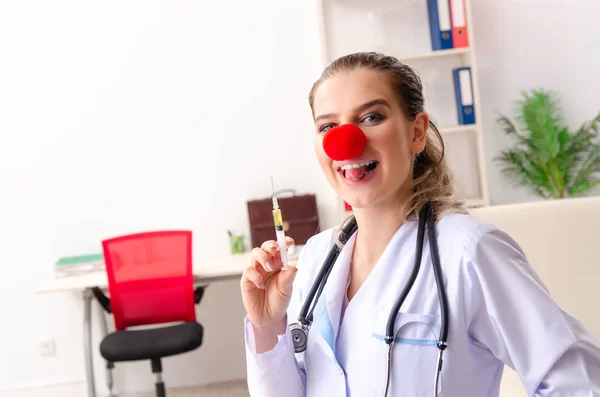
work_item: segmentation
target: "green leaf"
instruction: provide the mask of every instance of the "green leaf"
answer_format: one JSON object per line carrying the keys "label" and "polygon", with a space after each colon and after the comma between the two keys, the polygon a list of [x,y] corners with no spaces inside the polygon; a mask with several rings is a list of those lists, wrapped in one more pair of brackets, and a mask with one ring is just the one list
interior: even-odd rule
{"label": "green leaf", "polygon": [[519,149],[504,151],[495,160],[503,164],[502,172],[507,179],[516,187],[527,187],[533,190],[534,193],[545,198],[551,197],[554,193],[554,189],[549,180],[547,173],[543,167],[528,155],[527,151]]}
{"label": "green leaf", "polygon": [[502,115],[501,115],[495,120],[499,123],[506,134],[515,137],[519,143],[528,146],[532,146],[531,140],[526,137],[518,132],[516,127],[512,121],[508,118]]}
{"label": "green leaf", "polygon": [[574,178],[572,185],[568,189],[570,194],[578,194],[586,191],[597,184],[600,179],[600,145],[596,145],[593,150],[589,152],[587,156],[582,160],[582,164]]}
{"label": "green leaf", "polygon": [[564,148],[563,153],[567,167],[569,167],[568,171],[565,176],[565,180],[567,185],[571,184],[575,177],[580,171],[588,154],[594,147],[592,139],[593,135],[588,131],[584,129],[579,129],[572,137],[568,145]]}
{"label": "green leaf", "polygon": [[586,182],[580,184],[575,187],[577,188],[569,189],[569,195],[573,196],[577,196],[584,195],[595,187],[600,185],[600,179],[592,181]]}
{"label": "green leaf", "polygon": [[592,120],[588,123],[583,125],[580,129],[581,130],[585,130],[595,137],[598,137],[600,133],[600,111],[597,116]]}
{"label": "green leaf", "polygon": [[568,152],[567,150],[570,146],[572,142],[572,138],[569,132],[567,127],[561,129],[558,134],[558,137],[560,149],[555,159],[556,165],[558,168],[560,173],[560,177],[563,181],[563,185],[566,185],[571,178],[570,167],[575,155]]}
{"label": "green leaf", "polygon": [[529,139],[532,141],[541,157],[548,160],[556,156],[560,148],[558,136],[559,132],[562,128],[561,122],[561,118],[557,115],[558,107],[554,98],[548,93],[541,90],[535,90],[530,93],[526,92],[522,93],[522,99],[516,101],[520,110],[517,119],[530,134]]}

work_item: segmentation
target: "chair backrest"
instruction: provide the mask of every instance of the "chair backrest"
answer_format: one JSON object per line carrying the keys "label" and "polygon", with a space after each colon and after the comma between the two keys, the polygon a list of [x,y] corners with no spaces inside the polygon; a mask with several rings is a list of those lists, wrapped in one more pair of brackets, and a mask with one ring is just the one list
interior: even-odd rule
{"label": "chair backrest", "polygon": [[190,231],[155,231],[134,234],[107,239],[102,242],[108,278],[110,299],[116,329],[121,330],[131,326],[183,321],[196,321],[192,265],[192,237]]}
{"label": "chair backrest", "polygon": [[[597,313],[597,303],[600,299],[600,291],[597,287],[597,281],[600,277],[600,197],[585,197],[485,207],[471,210],[471,214],[504,230],[522,247],[532,267],[540,277],[559,306],[565,311],[581,320],[595,334],[600,335],[600,317]],[[501,397],[526,397],[527,395],[516,374],[507,366],[501,385]]]}

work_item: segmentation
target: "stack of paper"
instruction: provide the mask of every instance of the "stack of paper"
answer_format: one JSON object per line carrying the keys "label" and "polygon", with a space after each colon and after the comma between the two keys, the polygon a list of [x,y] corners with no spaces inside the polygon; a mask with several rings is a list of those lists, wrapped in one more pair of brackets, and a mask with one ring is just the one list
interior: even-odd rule
{"label": "stack of paper", "polygon": [[55,272],[57,276],[66,276],[76,274],[87,273],[95,271],[105,271],[105,264],[103,254],[99,254],[90,254],[77,256],[61,257],[55,264]]}

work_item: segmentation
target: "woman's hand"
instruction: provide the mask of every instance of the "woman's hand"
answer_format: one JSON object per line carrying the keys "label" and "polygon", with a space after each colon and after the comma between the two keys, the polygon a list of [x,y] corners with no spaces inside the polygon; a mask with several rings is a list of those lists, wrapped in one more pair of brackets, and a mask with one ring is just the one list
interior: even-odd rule
{"label": "woman's hand", "polygon": [[[257,350],[261,344],[268,350],[276,339],[276,335],[285,333],[286,321],[286,311],[291,298],[293,277],[297,270],[295,267],[290,267],[286,270],[281,270],[282,266],[281,256],[276,241],[270,240],[263,243],[261,247],[252,249],[252,262],[245,270],[242,276],[241,285],[242,299],[249,318],[255,330]],[[270,341],[265,345],[259,343],[260,334]],[[294,244],[294,239],[286,237],[287,248]]]}

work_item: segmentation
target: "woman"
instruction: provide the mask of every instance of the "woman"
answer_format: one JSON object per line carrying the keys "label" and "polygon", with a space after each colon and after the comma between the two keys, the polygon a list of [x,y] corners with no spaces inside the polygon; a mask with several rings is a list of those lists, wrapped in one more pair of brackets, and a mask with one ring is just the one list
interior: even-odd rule
{"label": "woman", "polygon": [[[384,396],[403,396],[416,397],[433,395],[441,320],[440,303],[426,237],[420,271],[393,324],[394,339],[388,387],[386,325],[391,308],[409,277],[416,257],[417,225],[421,209],[429,202],[435,213],[438,248],[449,306],[449,337],[437,388],[439,396],[497,396],[504,363],[517,370],[529,395],[542,396],[600,396],[600,343],[579,322],[560,310],[530,267],[520,247],[504,232],[467,214],[459,202],[454,201],[451,176],[443,157],[442,138],[425,111],[421,82],[412,70],[391,57],[373,53],[355,53],[332,62],[308,95],[315,123],[317,159],[332,188],[352,207],[358,229],[343,247],[315,308],[306,350],[296,354],[288,325],[296,322],[304,301],[325,258],[338,237],[337,228],[324,231],[309,240],[300,254],[297,267],[281,271],[281,258],[274,241],[268,241],[253,250],[253,262],[245,271],[240,284],[247,315],[245,322],[248,383],[251,396]],[[349,124],[357,125],[366,137],[366,147],[354,157],[343,161],[331,159],[322,142],[328,131]]]}

